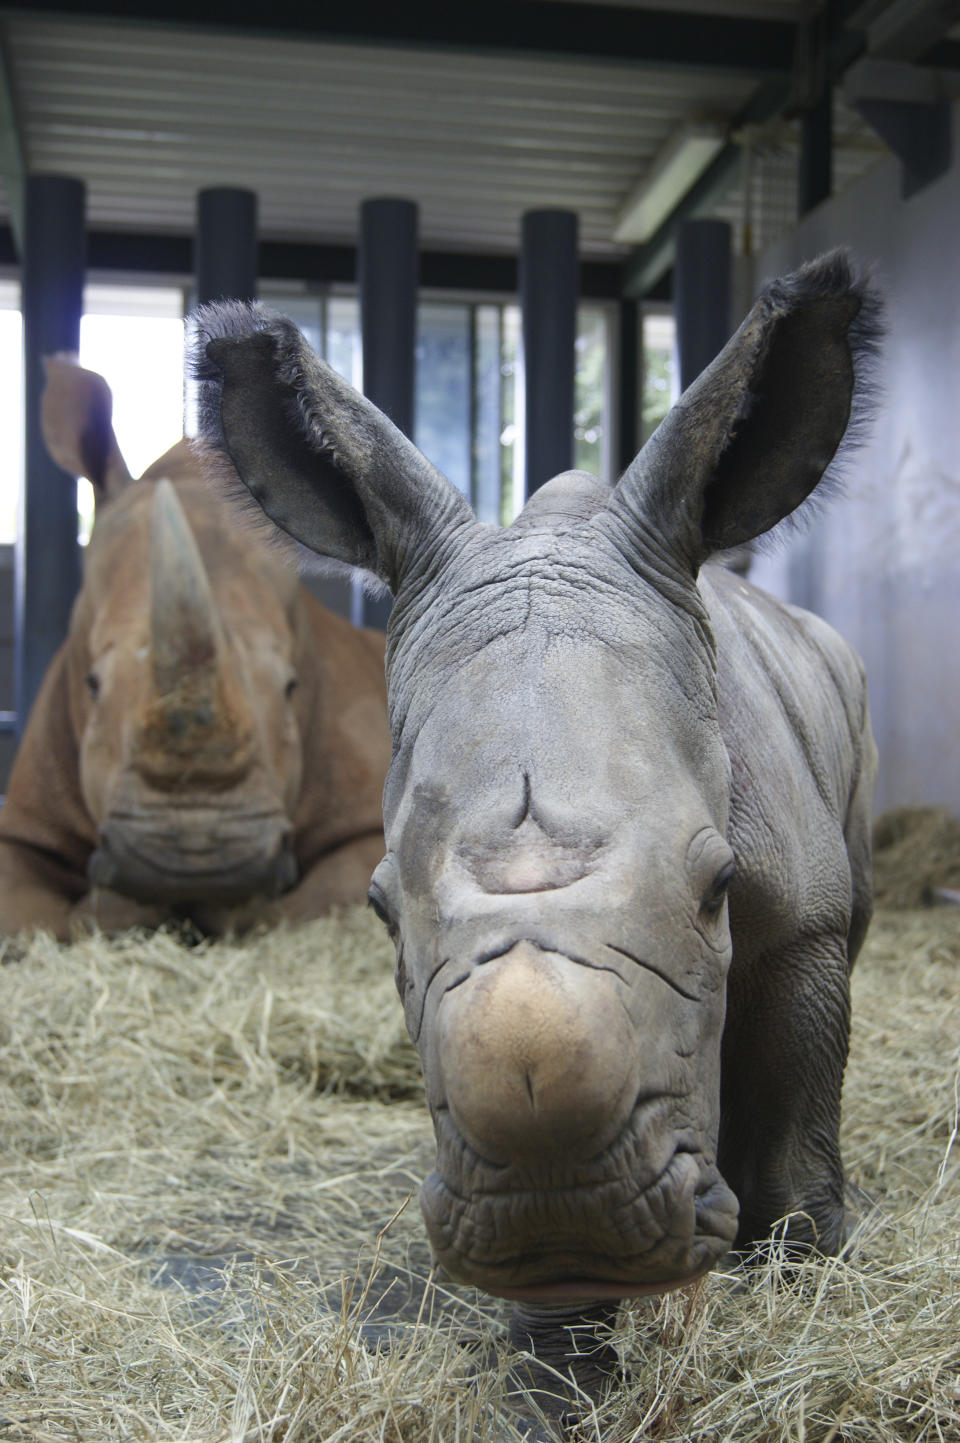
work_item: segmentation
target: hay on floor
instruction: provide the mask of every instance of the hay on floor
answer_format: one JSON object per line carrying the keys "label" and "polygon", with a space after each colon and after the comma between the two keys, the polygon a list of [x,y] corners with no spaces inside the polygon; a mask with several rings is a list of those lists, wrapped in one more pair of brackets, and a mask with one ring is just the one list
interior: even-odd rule
{"label": "hay on floor", "polygon": [[[406,1038],[392,980],[392,950],[372,917],[360,911],[292,932],[191,948],[164,934],[62,946],[40,937],[0,972],[0,1439],[5,1443],[120,1440],[243,1443],[419,1443],[523,1436],[503,1409],[502,1310],[469,1290],[426,1286],[430,1269],[415,1194],[432,1152],[417,1060]],[[787,1279],[776,1246],[752,1273],[716,1272],[694,1289],[626,1310],[617,1331],[627,1367],[627,1382],[599,1413],[585,1413],[578,1436],[613,1443],[695,1439],[710,1443],[960,1440],[960,1153],[957,1138],[960,1077],[960,911],[880,913],[856,970],[854,1043],[846,1086],[844,1144],[850,1177],[868,1196],[857,1246],[847,1260],[813,1261]]]}
{"label": "hay on floor", "polygon": [[877,818],[873,833],[875,893],[877,904],[887,908],[910,909],[937,902],[937,892],[943,890],[960,895],[960,822],[946,807],[926,806],[905,806],[888,811]]}

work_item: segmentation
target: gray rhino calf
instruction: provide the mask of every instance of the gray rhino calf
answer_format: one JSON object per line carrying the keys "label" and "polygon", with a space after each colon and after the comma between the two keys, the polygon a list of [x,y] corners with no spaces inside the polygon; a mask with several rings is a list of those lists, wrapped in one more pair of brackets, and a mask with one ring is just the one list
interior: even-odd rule
{"label": "gray rhino calf", "polygon": [[842,253],[834,253],[769,286],[717,360],[684,395],[615,487],[571,471],[538,490],[508,530],[479,525],[466,501],[382,415],[312,354],[292,324],[256,308],[207,308],[199,317],[207,435],[274,523],[326,558],[373,573],[395,596],[386,653],[393,756],[385,791],[386,856],[374,873],[369,897],[397,943],[396,978],[410,1033],[420,1051],[437,1139],[437,1162],[421,1193],[434,1255],[452,1276],[514,1301],[513,1338],[594,1391],[610,1351],[572,1357],[569,1328],[611,1313],[618,1300],[675,1288],[703,1274],[732,1246],[746,1247],[789,1214],[789,1239],[833,1253],[845,1235],[838,1127],[849,1018],[849,972],[871,916],[870,821],[875,762],[861,662],[827,625],[707,563],[711,554],[761,535],[801,504],[820,482],[864,402],[864,369],[877,345],[879,302]]}

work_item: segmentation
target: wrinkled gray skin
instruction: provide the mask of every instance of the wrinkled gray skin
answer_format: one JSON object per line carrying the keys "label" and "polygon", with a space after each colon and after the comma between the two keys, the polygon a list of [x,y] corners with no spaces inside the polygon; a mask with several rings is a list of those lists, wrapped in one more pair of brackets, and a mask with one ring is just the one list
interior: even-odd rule
{"label": "wrinkled gray skin", "polygon": [[374,874],[370,898],[397,942],[397,985],[423,1065],[438,1157],[421,1197],[434,1254],[452,1276],[517,1302],[512,1336],[592,1392],[614,1358],[610,1349],[570,1362],[569,1326],[611,1314],[617,1300],[678,1287],[791,1214],[789,1239],[833,1253],[844,1233],[838,1120],[848,1033],[848,975],[870,915],[869,815],[875,760],[859,659],[824,623],[705,563],[712,553],[762,534],[807,498],[833,459],[861,393],[860,364],[875,342],[877,301],[838,252],[769,287],[714,365],[690,388],[615,488],[571,472],[542,487],[508,530],[479,525],[465,501],[381,415],[311,354],[290,323],[249,308],[202,312],[207,429],[271,519],[323,556],[370,571],[394,591],[387,664],[394,755],[384,796],[387,855]]}

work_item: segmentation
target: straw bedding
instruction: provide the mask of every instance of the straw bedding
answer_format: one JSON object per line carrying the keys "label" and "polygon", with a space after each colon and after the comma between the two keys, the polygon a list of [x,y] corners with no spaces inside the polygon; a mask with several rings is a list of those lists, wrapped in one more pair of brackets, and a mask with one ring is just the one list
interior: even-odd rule
{"label": "straw bedding", "polygon": [[875,895],[878,903],[886,907],[905,909],[918,907],[930,901],[938,888],[960,893],[960,822],[946,807],[926,806],[905,806],[885,812],[875,822],[873,841]]}
{"label": "straw bedding", "polygon": [[[0,968],[0,1443],[130,1439],[206,1443],[292,1443],[506,1439],[523,1436],[503,1406],[502,1311],[473,1292],[422,1284],[430,1269],[414,1193],[432,1152],[419,1072],[393,991],[391,950],[370,915],[360,912],[237,944],[189,945],[167,934],[61,946],[39,937]],[[631,1307],[617,1327],[627,1381],[601,1412],[584,1412],[577,1438],[753,1443],[800,1440],[960,1440],[960,907],[878,914],[855,978],[855,1030],[845,1098],[845,1153],[863,1221],[849,1259],[812,1262],[787,1275],[775,1244],[751,1271],[716,1272],[693,1290]]]}

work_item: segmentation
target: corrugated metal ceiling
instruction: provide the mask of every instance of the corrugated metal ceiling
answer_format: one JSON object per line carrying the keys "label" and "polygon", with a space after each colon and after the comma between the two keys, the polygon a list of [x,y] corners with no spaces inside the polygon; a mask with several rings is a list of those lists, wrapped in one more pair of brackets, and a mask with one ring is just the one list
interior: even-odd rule
{"label": "corrugated metal ceiling", "polygon": [[[360,201],[381,194],[403,195],[420,203],[422,244],[430,249],[514,251],[522,212],[536,206],[569,206],[580,214],[583,254],[600,259],[625,253],[611,238],[619,208],[670,134],[692,114],[732,119],[754,91],[756,76],[600,62],[500,56],[268,38],[259,36],[13,14],[5,22],[11,79],[29,168],[75,175],[86,180],[91,227],[178,234],[192,230],[196,190],[209,185],[248,185],[259,195],[261,235],[269,239],[353,242]],[[780,19],[794,18],[794,0],[716,0],[710,8]],[[844,181],[883,151],[860,134],[839,158],[838,174]]]}

